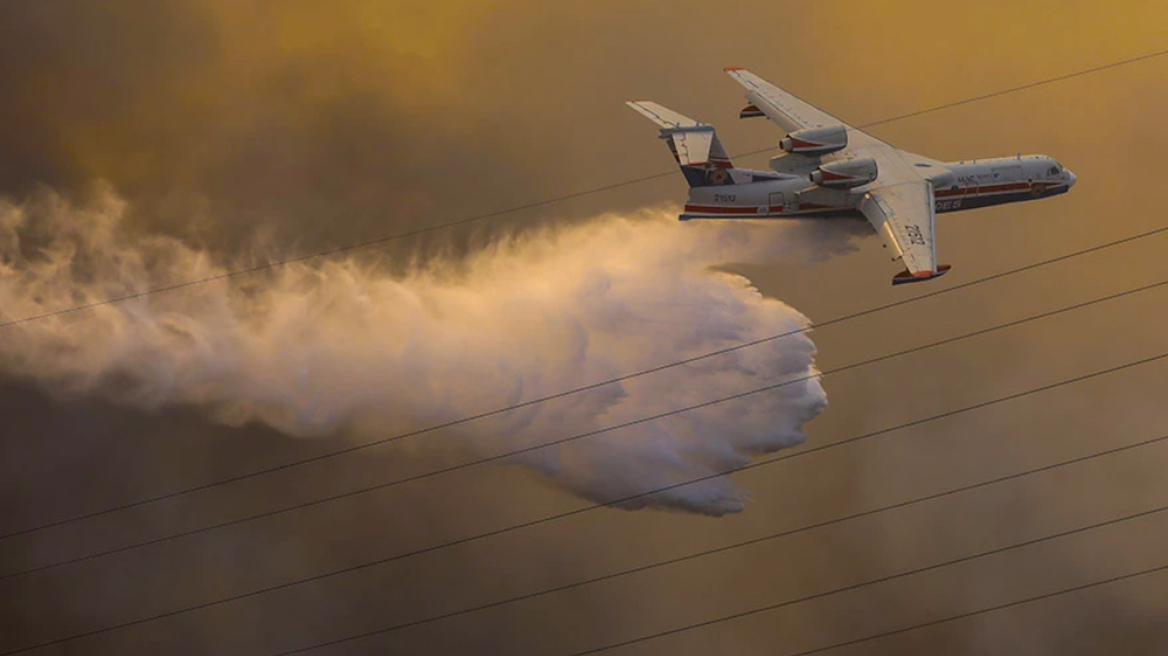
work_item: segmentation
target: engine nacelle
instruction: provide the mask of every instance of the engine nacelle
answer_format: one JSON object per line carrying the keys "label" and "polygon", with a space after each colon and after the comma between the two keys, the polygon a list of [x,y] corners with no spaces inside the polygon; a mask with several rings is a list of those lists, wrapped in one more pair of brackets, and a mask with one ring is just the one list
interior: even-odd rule
{"label": "engine nacelle", "polygon": [[823,164],[809,176],[812,183],[827,187],[838,187],[847,188],[865,185],[875,180],[878,175],[878,167],[876,161],[871,158],[860,158]]}
{"label": "engine nacelle", "polygon": [[820,155],[838,151],[844,149],[848,142],[846,127],[841,125],[816,128],[808,128],[790,133],[779,142],[779,147],[786,152],[808,155]]}

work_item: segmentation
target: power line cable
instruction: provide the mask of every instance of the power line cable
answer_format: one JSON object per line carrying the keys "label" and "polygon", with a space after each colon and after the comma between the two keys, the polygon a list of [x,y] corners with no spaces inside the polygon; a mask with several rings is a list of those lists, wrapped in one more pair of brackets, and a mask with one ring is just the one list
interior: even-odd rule
{"label": "power line cable", "polygon": [[432,616],[279,653],[274,656],[284,656],[311,651],[431,623],[594,584],[727,552],[782,538],[884,513],[1042,473],[1107,456],[1137,449],[1166,441],[1168,434],[1154,438],[1090,454],[964,486],[807,525],[681,556],[558,586]]}
{"label": "power line cable", "polygon": [[1168,50],[1160,50],[1131,58],[1117,61],[1078,71],[1029,83],[952,102],[933,106],[928,108],[864,124],[858,127],[866,128],[940,111],[963,105],[974,103],[1031,89],[1074,78],[1083,76],[1159,57],[1168,54]]}
{"label": "power line cable", "polygon": [[[0,323],[0,329],[163,293],[174,291],[207,283],[256,273],[291,264],[362,249],[428,233],[439,231],[620,188],[676,174],[676,169],[667,171],[622,181],[444,223],[274,261],[255,266],[141,291],[12,320]],[[858,129],[870,128],[982,101],[1164,56],[1168,53],[1165,49],[1001,90],[938,105],[854,126]],[[734,156],[742,158],[774,151],[770,147],[740,153]]]}
{"label": "power line cable", "polygon": [[86,555],[0,575],[0,580],[18,577],[167,542],[339,500],[505,459],[662,418],[771,390],[854,369],[1032,322],[1163,287],[1168,281],[1164,280],[1003,323],[816,373],[802,376],[734,395],[599,429],[470,461],[361,488],[285,507]]}
{"label": "power line cable", "polygon": [[618,505],[664,492],[739,472],[758,468],[850,444],[881,435],[951,417],[1140,366],[1168,358],[1167,351],[1162,353],[1018,392],[918,419],[760,462],[751,463],[734,470],[728,470],[692,479],[602,503],[594,504],[485,532],[327,572],[189,606],[111,625],[4,652],[0,656],[21,653],[135,626],[285,589],[357,571],[422,554],[473,542],[589,512],[600,508]]}
{"label": "power line cable", "polygon": [[[1168,510],[1168,504],[1159,507],[1034,539],[957,558],[810,595],[675,628],[583,651],[575,652],[569,656],[585,656],[727,622],[830,596],[863,588],[1027,547],[1158,514]],[[804,656],[938,624],[1046,598],[1168,569],[1168,564],[1158,567],[1037,596],[992,607],[915,625],[911,627],[882,633],[790,655],[795,656]]]}
{"label": "power line cable", "polygon": [[[228,278],[256,272],[292,263],[366,247],[424,233],[465,224],[509,213],[562,201],[619,187],[626,186],[672,174],[670,171],[580,192],[512,208],[435,226],[389,236],[378,239],[322,251],[283,260],[272,262],[247,269],[228,272],[214,276],[153,289],[96,302],[59,310],[53,312],[0,323],[0,328],[13,326],[37,320],[93,308],[98,306],[112,304],[163,292],[176,290],[216,280]],[[1125,60],[1104,65],[1000,91],[942,105],[857,126],[861,128],[869,127],[945,109],[1044,85],[1059,81],[1161,56],[1168,53],[1168,49],[1136,57]],[[47,528],[49,524],[17,533],[1,536],[2,538]],[[739,156],[758,154],[770,149],[763,149],[746,153]],[[1158,357],[1124,366],[1119,368],[1141,364],[1162,357]],[[69,520],[65,520],[54,525],[86,518],[79,517]],[[89,516],[111,512],[116,509],[109,509]],[[910,300],[917,300],[934,294],[930,294]],[[787,458],[779,458],[759,465]],[[556,396],[574,393],[570,391]],[[697,481],[691,481],[684,484],[690,484]],[[675,364],[664,367],[678,366]],[[942,291],[952,291],[955,288]],[[701,357],[711,357],[712,354]],[[598,383],[597,386],[608,383]],[[141,505],[142,502],[132,505]],[[507,410],[498,410],[502,412]]]}
{"label": "power line cable", "polygon": [[[101,300],[0,323],[0,329],[167,292],[174,291],[215,281],[247,275],[291,264],[362,249],[398,240],[469,224],[628,186],[676,174],[676,169],[618,182],[440,224],[398,233],[334,248],[326,249],[250,267]],[[1164,56],[1168,53],[1165,49],[1001,90],[938,105],[854,126],[855,129],[864,129],[978,102]],[[740,153],[734,156],[742,158],[774,151],[770,147]]]}
{"label": "power line cable", "polygon": [[[1167,226],[1162,228],[1066,256],[1024,267],[842,317],[802,329],[761,339],[676,362],[666,364],[521,403],[399,435],[219,480],[92,512],[79,515],[0,535],[2,540],[164,500],[317,461],[491,416],[693,362],[765,342],[858,317],[1034,268],[1168,230]],[[281,266],[359,249],[577,198],[672,175],[676,172],[672,170],[454,221],[325,250],[207,277],[151,289],[0,323],[0,329],[157,294],[273,269]],[[1159,57],[1168,54],[1165,49],[1086,69],[862,124],[856,127],[860,129],[877,126],[1010,94]],[[738,154],[742,157],[771,152],[771,147]]]}
{"label": "power line cable", "polygon": [[942,619],[930,621],[845,642],[787,655],[788,656],[806,656],[860,643],[900,634],[949,622],[955,621],[1017,606],[1085,590],[1168,570],[1168,565],[1163,565],[1064,589],[990,607],[950,616]]}
{"label": "power line cable", "polygon": [[833,318],[798,329],[787,331],[687,358],[522,402],[418,429],[245,473],[70,517],[49,522],[0,535],[0,541],[167,500],[371,448],[456,426],[590,390],[678,367],[780,339],[860,318],[895,308],[1080,257],[1168,232],[1168,225],[987,276],[956,285]]}

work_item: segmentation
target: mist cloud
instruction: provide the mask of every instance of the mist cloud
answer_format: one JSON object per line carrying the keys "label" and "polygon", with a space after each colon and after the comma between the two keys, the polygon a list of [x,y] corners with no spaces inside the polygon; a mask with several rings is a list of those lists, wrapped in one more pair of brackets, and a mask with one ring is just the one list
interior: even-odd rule
{"label": "mist cloud", "polygon": [[[813,245],[825,239],[821,226],[682,224],[662,209],[633,216],[604,216],[579,225],[554,227],[500,240],[464,259],[428,259],[402,274],[389,274],[375,263],[336,259],[283,266],[269,273],[229,279],[6,328],[0,361],[9,372],[29,376],[62,393],[100,393],[141,407],[194,403],[229,425],[262,422],[292,436],[372,440],[520,402],[806,325],[808,319],[781,302],[763,298],[744,278],[710,268],[727,260],[750,261]],[[0,207],[0,308],[6,321],[168,284],[220,274],[232,265],[170,237],[138,234],[126,227],[130,206],[108,188],[87,204],[75,205],[52,193]],[[767,393],[525,454],[516,460],[590,500],[608,501],[745,465],[752,456],[803,442],[802,425],[822,411],[827,398],[813,377]],[[418,438],[421,448],[453,448],[475,457],[494,455],[814,373],[814,345],[805,334],[758,346]],[[724,477],[632,502],[718,515],[743,509],[744,492]]]}

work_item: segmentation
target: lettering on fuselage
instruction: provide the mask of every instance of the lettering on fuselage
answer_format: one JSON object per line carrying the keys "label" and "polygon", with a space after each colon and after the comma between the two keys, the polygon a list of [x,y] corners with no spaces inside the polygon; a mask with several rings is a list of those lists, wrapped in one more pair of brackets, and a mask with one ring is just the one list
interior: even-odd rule
{"label": "lettering on fuselage", "polygon": [[935,211],[952,211],[961,209],[962,203],[962,199],[946,199],[935,201]]}
{"label": "lettering on fuselage", "polygon": [[714,198],[715,202],[736,202],[737,198],[735,194],[714,194]]}

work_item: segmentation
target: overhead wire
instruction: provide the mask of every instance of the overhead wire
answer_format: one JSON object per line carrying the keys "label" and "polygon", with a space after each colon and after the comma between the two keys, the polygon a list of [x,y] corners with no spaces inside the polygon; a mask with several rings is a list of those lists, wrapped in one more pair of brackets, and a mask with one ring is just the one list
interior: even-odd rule
{"label": "overhead wire", "polygon": [[502,460],[640,424],[768,391],[890,360],[934,348],[1066,313],[1160,288],[1168,284],[1168,279],[1159,281],[965,333],[815,373],[799,376],[773,384],[705,402],[522,448],[364,487],[256,514],[106,550],[21,570],[0,574],[0,581],[79,563],[226,528],[384,489]]}
{"label": "overhead wire", "polygon": [[[594,383],[400,434],[185,488],[1,534],[3,540],[174,498],[416,436],[658,372],[815,329],[850,320],[1069,259],[1168,231],[1168,225],[1096,246],[946,288],[846,315],[797,330],[789,331],[608,379]],[[266,263],[256,266],[133,293],[0,323],[0,329],[85,310],[253,273],[445,229],[623,187],[674,174],[672,170],[454,221]],[[858,125],[859,130],[1010,94],[1167,55],[1168,48],[1086,69]],[[772,152],[771,147],[738,154],[744,156]]]}
{"label": "overhead wire", "polygon": [[763,467],[859,442],[864,440],[966,413],[1159,361],[1168,358],[1168,350],[1155,355],[1058,381],[955,409],[942,412],[830,443],[793,452],[789,454],[669,485],[602,503],[593,504],[484,532],[326,572],[265,587],[70,635],[0,653],[0,656],[26,652],[98,635],[188,613],[362,570],[419,555],[496,536],[582,514],[601,508],[615,506],[722,476]]}
{"label": "overhead wire", "polygon": [[786,655],[784,656],[807,656],[814,654],[904,633],[1018,606],[1103,586],[1161,572],[1168,571],[1168,564],[1145,569],[1088,583],[1070,587],[993,606],[946,617],[868,636],[813,649]]}
{"label": "overhead wire", "polygon": [[333,646],[432,623],[586,586],[658,569],[779,539],[893,511],[984,488],[1112,455],[1134,450],[1168,441],[1168,434],[1157,437],[1089,454],[967,485],[878,507],[831,519],[684,555],[528,593],[426,617],[278,653],[273,656],[285,656]]}
{"label": "overhead wire", "polygon": [[82,514],[0,534],[0,541],[107,515],[274,473],[472,422],[538,404],[674,368],[788,337],[867,316],[898,307],[941,296],[949,293],[1055,264],[1168,232],[1168,225],[1146,231],[986,276],[963,283],[851,313],[806,326],[642,370],[503,407],[371,441],[353,445],[257,470]]}
{"label": "overhead wire", "polygon": [[[204,283],[213,280],[225,278],[252,273],[262,270],[272,268],[286,264],[345,251],[372,245],[378,243],[383,243],[393,239],[397,239],[413,235],[463,224],[506,213],[517,211],[531,207],[534,207],[593,193],[621,186],[625,186],[670,174],[668,173],[662,173],[608,186],[560,197],[556,199],[552,199],[514,208],[472,218],[450,223],[401,234],[361,243],[306,255],[279,261],[268,263],[264,265],[248,269],[224,273],[220,275],[198,280],[190,281],[161,288],[152,289],[126,296],[116,298],[108,299],[104,301],[92,303],[72,308],[67,308],[51,313],[29,317],[5,323],[0,323],[0,328],[21,324],[36,320],[67,313],[74,312],[102,305],[106,305],[116,303],[134,298],[138,298],[149,295],[178,289]],[[786,457],[782,457],[758,463],[754,463],[741,468],[735,471],[740,471],[777,462],[810,453],[818,451],[823,449],[853,442],[857,440],[888,432],[902,428],[919,424],[928,421],[932,421],[944,417],[951,416],[989,405],[1006,401],[1053,388],[1099,376],[1155,361],[1163,358],[1168,357],[1168,353],[1132,362],[1105,370],[1099,371],[1072,379],[1068,379],[1054,384],[1028,390],[1024,392],[997,399],[954,411],[943,413],[888,429],[882,430],[875,433],[859,436],[813,449],[798,452]],[[902,117],[894,117],[863,125],[858,127],[867,127],[873,125],[877,125],[912,116],[917,116],[931,111],[935,111],[991,97],[1002,95],[1024,89],[1031,88],[1070,78],[1118,66],[1168,54],[1168,50],[1145,55],[1127,60],[1116,62],[1106,65],[1046,80],[1037,82],[1007,90],[952,103],[907,114]],[[112,627],[108,627],[103,629],[53,641],[49,643],[28,647],[4,653],[17,653],[50,645],[66,641],[97,634],[132,625],[139,624],[157,619],[195,610],[209,606],[236,600],[244,597],[248,597],[277,589],[285,588],[312,580],[317,580],[326,576],[333,576],[342,572],[332,573],[278,586],[260,591],[257,591],[230,598],[207,603],[156,616],[135,621]],[[1046,262],[1028,266],[1005,274],[999,274],[975,281],[943,290],[939,290],[935,292],[910,299],[905,299],[896,303],[880,308],[862,312],[855,316],[859,316],[909,302],[914,302],[926,298],[974,284],[998,278],[1009,274],[1031,269],[1051,262],[1060,261],[1069,257],[1096,251],[1114,245],[1153,235],[1168,230],[1168,227],[1165,227],[1120,240],[1097,247],[1093,247],[1069,256],[1062,256]],[[624,503],[634,499],[662,492],[674,488],[692,484],[699,481],[724,475],[733,472],[725,472],[673,485],[666,488],[659,489],[622,499],[575,510],[563,515],[556,516],[552,518],[544,518],[515,527],[511,527],[490,533],[463,539],[456,542],[457,543],[464,543],[471,540],[475,540],[492,535],[496,535],[502,532],[513,530],[538,523],[541,523],[564,516],[581,513],[595,508]],[[740,398],[745,395],[757,393],[765,390],[765,388],[760,390],[756,390],[740,395],[702,404],[696,407],[686,408],[680,411],[695,409],[697,407],[704,407],[716,402],[721,402],[735,398]],[[125,509],[124,508],[111,509],[90,515],[86,517],[80,517],[62,521],[52,525],[58,525],[82,519],[100,514],[104,514],[119,509]],[[701,356],[694,359],[701,359],[740,348],[745,348],[746,344],[714,353]],[[48,528],[51,525],[49,525],[34,528],[0,537],[11,537],[11,536]],[[681,363],[672,363],[653,369],[658,370],[675,366],[680,366]],[[349,571],[366,567],[379,563],[362,564],[354,568],[348,568]],[[647,421],[670,415],[666,414],[646,419],[640,420],[636,423]],[[773,339],[777,339],[783,335],[778,335],[755,342],[759,343]],[[617,381],[613,380],[595,384],[587,389]],[[226,481],[211,484],[198,489],[206,489],[206,487],[222,484],[234,481]],[[449,544],[425,549],[424,551],[431,551],[454,543],[447,543]],[[557,397],[573,393],[578,390],[572,390],[555,395]],[[644,374],[639,373],[635,374],[631,374],[618,380],[622,380],[631,377]],[[491,412],[491,414],[496,414],[500,412],[507,412],[506,408]],[[388,560],[395,560],[403,556],[396,556],[380,562],[388,562]],[[132,505],[140,505],[151,501],[144,501]],[[766,152],[766,150],[761,150],[751,154]],[[618,427],[611,427],[604,430],[612,430]],[[281,469],[294,465],[280,466]],[[174,494],[165,498],[171,498],[178,495]],[[801,332],[805,332],[813,327],[809,327]],[[835,322],[842,321],[843,319],[832,320]],[[338,454],[331,454],[325,457],[330,457]],[[245,476],[250,477],[259,473]],[[540,445],[541,448],[548,445]],[[1135,576],[1140,574],[1134,574],[1129,576]],[[824,325],[820,323],[817,327]],[[1156,286],[1164,283],[1158,283]],[[947,342],[953,340],[944,340]],[[886,356],[880,359],[886,359]],[[675,412],[668,414],[677,414]],[[157,501],[162,499],[153,499]],[[1099,583],[1095,585],[1100,585],[1103,583]],[[859,366],[857,365],[848,365],[851,366]],[[1151,571],[1159,571],[1157,570],[1148,570]],[[1025,603],[1023,602],[1014,602],[1017,603]],[[989,612],[987,611],[978,611],[981,612]],[[422,551],[414,553],[421,553]],[[430,430],[436,430],[432,428]],[[234,480],[240,480],[239,478]]]}
{"label": "overhead wire", "polygon": [[[798,604],[864,588],[1020,549],[1159,514],[1168,511],[1168,504],[1154,508],[1037,538],[896,573],[834,589],[723,616],[709,620],[688,624],[671,629],[582,651],[574,652],[567,656],[585,656],[645,642],[664,637],[728,622]],[[984,609],[977,610],[874,635],[788,655],[799,656],[827,651],[942,623],[1002,609],[1051,597],[1153,573],[1168,569],[1168,564],[1160,566],[1003,604]]]}
{"label": "overhead wire", "polygon": [[[671,170],[618,182],[452,221],[384,236],[364,241],[269,262],[255,266],[109,298],[7,321],[0,323],[0,329],[162,293],[174,291],[215,281],[256,273],[291,264],[362,249],[398,240],[469,224],[637,184],[675,174],[675,168]],[[1000,90],[856,125],[855,129],[865,129],[1043,86],[1074,78],[1168,55],[1168,49],[1165,49]],[[735,157],[746,157],[774,151],[772,147],[738,153]]]}

